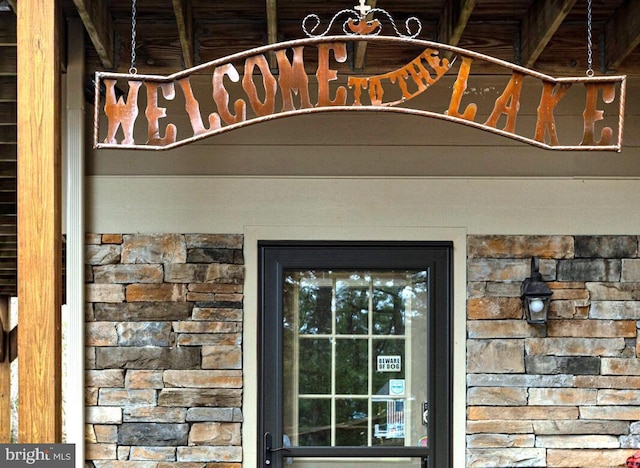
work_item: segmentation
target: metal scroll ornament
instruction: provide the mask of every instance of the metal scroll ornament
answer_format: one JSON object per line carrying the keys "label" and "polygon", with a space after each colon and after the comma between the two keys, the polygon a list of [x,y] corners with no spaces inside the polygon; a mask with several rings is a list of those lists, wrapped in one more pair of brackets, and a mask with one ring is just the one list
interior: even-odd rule
{"label": "metal scroll ornament", "polygon": [[[376,13],[382,15],[390,24],[398,37],[403,38],[412,39],[416,37],[420,34],[422,27],[420,20],[415,17],[408,17],[405,23],[406,34],[402,33],[398,28],[394,19],[386,10],[380,8],[376,8],[366,5],[366,0],[359,0],[360,3],[352,9],[344,9],[335,14],[323,32],[316,32],[322,22],[317,14],[310,14],[305,17],[302,22],[302,28],[305,34],[309,37],[324,37],[330,32],[334,24],[341,18],[347,17],[342,23],[342,30],[344,34],[350,36],[377,35],[381,33],[383,28],[383,22],[375,17]],[[416,31],[412,33],[412,26],[416,26]]]}

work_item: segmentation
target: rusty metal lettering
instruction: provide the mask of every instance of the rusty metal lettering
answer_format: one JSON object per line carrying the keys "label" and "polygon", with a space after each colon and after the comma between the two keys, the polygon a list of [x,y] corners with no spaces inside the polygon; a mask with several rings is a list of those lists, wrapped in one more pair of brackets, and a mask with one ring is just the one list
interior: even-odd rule
{"label": "rusty metal lettering", "polygon": [[[388,77],[392,83],[397,83],[400,88],[405,100],[411,99],[421,93],[441,78],[449,68],[449,63],[448,59],[441,60],[438,51],[428,47],[424,52],[403,68],[382,76]],[[410,91],[406,82],[410,75],[417,88],[416,91]],[[432,78],[430,73],[422,61],[426,61],[435,73],[435,78]]]}
{"label": "rusty metal lettering", "polygon": [[[407,37],[397,38],[383,37],[373,34],[365,38],[351,37],[344,39],[333,36],[296,40],[239,53],[168,76],[130,75],[106,72],[95,73],[94,146],[98,148],[170,149],[236,128],[291,115],[333,111],[389,111],[445,120],[484,130],[544,149],[621,151],[626,90],[626,76],[556,78],[474,52],[455,47]],[[355,48],[347,45],[364,39],[374,47],[379,42],[413,46],[420,52],[401,68],[377,75],[362,76],[350,74],[344,65]],[[471,84],[471,65],[479,59],[509,70],[508,82],[496,102],[489,102],[482,111],[489,118],[484,122],[476,122],[479,103],[463,104],[465,94],[483,93]],[[561,143],[562,135],[554,115],[562,102],[571,94],[575,100],[576,94],[585,100],[582,142]],[[525,77],[541,82],[537,119],[518,121],[520,134],[515,132],[522,93],[528,92],[523,83]],[[209,102],[200,101],[191,84],[190,74],[210,73],[211,90],[203,92]],[[312,49],[317,55],[315,75],[318,85],[316,103],[312,102],[305,58]],[[139,88],[144,84],[146,88],[146,144],[136,144],[134,136],[143,141],[144,125],[137,125]],[[179,122],[188,117],[194,135],[178,139]],[[174,100],[178,86],[184,97],[184,111],[162,102]],[[420,99],[410,108],[406,102],[422,93],[439,94],[437,100]],[[266,53],[276,54],[277,71],[270,69]],[[125,81],[129,91],[123,96],[115,86]],[[214,108],[205,119],[200,110],[201,105]],[[456,73],[455,81],[441,80],[447,73]],[[101,115],[106,116],[107,128],[100,130]],[[584,84],[586,93],[582,94],[576,83]],[[446,110],[440,109],[443,94]],[[595,132],[599,121],[602,131]],[[457,57],[450,61],[448,55]]]}
{"label": "rusty metal lettering", "polygon": [[303,54],[304,48],[301,46],[292,48],[293,54],[293,61],[291,64],[286,55],[286,50],[280,50],[276,51],[276,55],[279,71],[279,77],[278,81],[282,95],[283,104],[282,108],[282,112],[290,111],[295,109],[293,102],[293,94],[297,95],[300,94],[300,108],[309,108],[313,107],[310,100],[308,84],[308,77],[304,68]]}
{"label": "rusty metal lettering", "polygon": [[328,44],[318,44],[318,66],[316,74],[318,81],[318,107],[331,106],[344,106],[346,103],[347,89],[343,86],[339,86],[336,91],[336,98],[332,100],[330,96],[329,82],[337,79],[337,71],[329,68],[329,52],[333,49],[335,60],[340,63],[345,62],[347,58],[346,43],[328,43]]}
{"label": "rusty metal lettering", "polygon": [[[402,93],[403,100],[408,100],[420,94],[442,77],[450,67],[448,59],[440,60],[438,50],[428,48],[414,60],[400,69],[387,73],[366,78],[354,77],[349,77],[348,82],[349,88],[354,90],[354,106],[362,106],[361,97],[363,89],[369,89],[369,95],[372,106],[394,104],[394,102],[388,103],[383,102],[384,88],[383,83],[387,81],[398,86]],[[431,77],[429,70],[424,65],[424,60],[435,71],[435,78]],[[407,81],[410,76],[415,84],[415,91],[410,90]]]}
{"label": "rusty metal lettering", "polygon": [[224,76],[228,75],[232,82],[238,83],[240,80],[239,74],[232,64],[228,64],[215,68],[213,75],[213,97],[218,109],[219,115],[226,124],[232,124],[246,120],[246,102],[241,99],[236,100],[234,104],[234,110],[237,115],[233,115],[228,111],[229,99],[229,94],[224,85]]}
{"label": "rusty metal lettering", "polygon": [[499,117],[504,114],[506,117],[506,123],[503,129],[510,133],[515,133],[516,119],[520,104],[520,95],[524,76],[518,72],[514,72],[502,95],[496,100],[494,109],[484,125],[496,128]]}
{"label": "rusty metal lettering", "polygon": [[164,83],[146,82],[145,85],[147,89],[147,105],[145,113],[148,123],[148,137],[147,144],[158,145],[167,145],[175,142],[177,131],[175,124],[168,124],[165,133],[165,137],[160,137],[159,123],[159,119],[167,116],[165,107],[158,107],[158,95],[157,90],[160,88],[165,99],[173,100],[175,96],[175,91],[173,83]]}
{"label": "rusty metal lettering", "polygon": [[353,106],[362,106],[361,100],[362,90],[367,89],[368,85],[368,78],[354,77],[349,77],[348,84],[349,88],[353,89],[354,97]]}
{"label": "rusty metal lettering", "polygon": [[429,65],[436,73],[436,78],[433,82],[429,83],[432,84],[444,75],[451,67],[449,59],[445,58],[441,58],[438,50],[429,48],[422,53],[421,57],[425,59]]}
{"label": "rusty metal lettering", "polygon": [[469,74],[471,67],[472,59],[468,57],[463,57],[457,77],[453,87],[453,90],[448,110],[446,111],[446,115],[453,117],[461,118],[465,120],[474,121],[477,110],[477,104],[472,103],[467,106],[461,115],[459,112],[462,96],[466,90]]}
{"label": "rusty metal lettering", "polygon": [[183,92],[185,99],[185,109],[189,117],[194,136],[200,135],[212,130],[219,129],[221,126],[220,116],[216,113],[211,113],[208,118],[210,128],[208,129],[204,126],[200,112],[199,104],[195,97],[190,82],[189,77],[178,80],[177,81]]}
{"label": "rusty metal lettering", "polygon": [[543,90],[540,103],[537,109],[537,119],[535,135],[534,137],[536,141],[545,142],[546,135],[548,132],[550,145],[558,145],[557,130],[554,115],[554,109],[560,101],[566,94],[571,87],[571,83],[561,83],[556,88],[556,84],[545,80],[543,83]]}
{"label": "rusty metal lettering", "polygon": [[402,93],[403,99],[408,100],[414,95],[409,90],[406,81],[409,75],[409,71],[404,67],[400,69],[390,73],[388,75],[391,83],[397,84],[400,89]]}
{"label": "rusty metal lettering", "polygon": [[105,143],[113,144],[117,144],[116,135],[119,127],[122,126],[124,137],[122,144],[127,145],[131,145],[135,144],[133,133],[135,122],[138,115],[138,107],[137,102],[139,89],[143,81],[129,81],[129,90],[126,103],[122,97],[116,99],[115,88],[116,84],[116,80],[105,79],[104,83],[106,87],[106,99],[104,109],[108,119],[108,129]]}
{"label": "rusty metal lettering", "polygon": [[384,92],[384,88],[381,81],[380,77],[372,77],[367,80],[369,89],[369,93],[371,104],[375,106],[377,105],[381,105],[383,101]]}
{"label": "rusty metal lettering", "polygon": [[[270,71],[269,64],[263,54],[255,57],[248,58],[245,62],[244,76],[242,80],[243,88],[247,95],[251,106],[256,115],[261,116],[273,114],[275,110],[275,97],[277,90],[277,82]],[[262,74],[263,87],[265,92],[264,102],[260,101],[256,86],[253,80],[253,73],[256,65]]]}
{"label": "rusty metal lettering", "polygon": [[597,109],[598,91],[602,89],[602,100],[606,103],[611,103],[615,98],[615,87],[610,84],[591,84],[585,83],[586,89],[586,105],[583,113],[584,125],[584,131],[582,145],[609,145],[612,138],[613,130],[609,127],[604,127],[601,132],[601,136],[598,142],[595,141],[595,121],[603,120],[604,111]]}
{"label": "rusty metal lettering", "polygon": [[[446,66],[442,66],[441,61],[438,56],[438,52],[432,49],[427,49],[422,55],[415,59],[406,67],[413,80],[417,87],[417,91],[414,95],[422,92],[429,86],[436,82],[449,68]],[[429,72],[423,64],[423,57],[436,73],[436,79],[432,78]]]}

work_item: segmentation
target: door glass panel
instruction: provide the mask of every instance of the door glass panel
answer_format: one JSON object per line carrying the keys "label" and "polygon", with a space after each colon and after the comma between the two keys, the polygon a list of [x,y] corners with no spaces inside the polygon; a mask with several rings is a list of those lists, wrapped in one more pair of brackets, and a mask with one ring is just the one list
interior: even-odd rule
{"label": "door glass panel", "polygon": [[[338,447],[427,446],[427,427],[423,420],[423,409],[427,404],[427,366],[428,270],[363,271],[285,270],[283,304],[283,397],[283,413],[284,435],[293,447],[333,446]],[[372,464],[359,462],[358,466],[384,466],[386,462],[380,460]],[[420,466],[406,458],[399,466]],[[304,460],[295,460],[296,466],[306,466]]]}

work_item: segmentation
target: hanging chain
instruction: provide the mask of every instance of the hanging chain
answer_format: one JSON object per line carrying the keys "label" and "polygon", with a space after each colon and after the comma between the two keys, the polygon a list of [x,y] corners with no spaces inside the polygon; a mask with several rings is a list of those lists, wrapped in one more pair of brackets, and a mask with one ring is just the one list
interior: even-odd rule
{"label": "hanging chain", "polygon": [[587,38],[588,54],[587,61],[588,65],[586,73],[587,77],[592,77],[594,74],[593,66],[592,35],[592,0],[587,0]]}
{"label": "hanging chain", "polygon": [[129,73],[134,75],[137,74],[136,61],[136,27],[137,23],[136,16],[137,12],[136,7],[136,0],[132,0],[132,5],[131,28],[131,65],[129,71]]}

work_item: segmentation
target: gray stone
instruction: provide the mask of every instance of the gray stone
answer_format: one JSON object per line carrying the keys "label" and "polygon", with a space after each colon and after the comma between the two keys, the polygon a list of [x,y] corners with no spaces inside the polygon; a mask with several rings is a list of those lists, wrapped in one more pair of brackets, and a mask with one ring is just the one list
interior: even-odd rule
{"label": "gray stone", "polygon": [[93,283],[87,283],[85,286],[85,298],[87,302],[100,303],[98,302],[113,303],[122,303],[125,299],[125,293],[123,285],[115,284]]}
{"label": "gray stone", "polygon": [[562,435],[554,436],[546,435],[536,437],[535,446],[552,449],[581,449],[585,450],[592,449],[616,449],[621,447],[617,437],[609,435]]}
{"label": "gray stone", "polygon": [[122,408],[118,407],[96,406],[90,406],[85,408],[85,418],[87,424],[120,424],[122,421]]}
{"label": "gray stone", "polygon": [[594,319],[621,320],[640,320],[640,301],[592,301],[589,312],[589,318]]}
{"label": "gray stone", "polygon": [[85,249],[85,263],[91,265],[100,265],[115,264],[120,262],[121,254],[121,247],[118,245],[87,245]]}
{"label": "gray stone", "polygon": [[104,388],[99,390],[99,405],[110,406],[128,407],[129,406],[147,406],[156,404],[156,391],[153,389],[137,389],[133,390],[113,388]]}
{"label": "gray stone", "polygon": [[575,376],[569,375],[551,375],[497,374],[467,374],[467,387],[480,386],[496,386],[519,387],[572,387]]}
{"label": "gray stone", "polygon": [[622,270],[621,281],[626,282],[636,282],[640,281],[640,259],[622,259]]}
{"label": "gray stone", "polygon": [[177,460],[180,462],[207,462],[209,466],[216,466],[212,463],[237,462],[242,462],[242,447],[236,446],[215,446],[211,447],[203,446],[201,447],[178,447],[177,452]]}
{"label": "gray stone", "polygon": [[637,236],[575,236],[575,258],[613,258],[636,257],[638,251]]}
{"label": "gray stone", "polygon": [[627,422],[623,421],[584,420],[537,420],[532,422],[535,434],[546,435],[575,434],[600,434],[619,435],[626,434],[629,426]]}
{"label": "gray stone", "polygon": [[467,466],[477,468],[520,467],[546,467],[546,450],[543,448],[480,448],[478,449],[468,449],[466,453]]}
{"label": "gray stone", "polygon": [[587,338],[561,337],[559,338],[529,338],[525,339],[525,348],[527,355],[568,356],[619,356],[625,348],[625,343],[624,338]]}
{"label": "gray stone", "polygon": [[118,304],[108,303],[95,303],[94,308],[95,320],[103,320],[123,322],[143,321],[178,321],[187,320],[191,315],[193,304],[182,302],[139,302],[137,303],[122,303]]}
{"label": "gray stone", "polygon": [[619,281],[621,274],[621,261],[609,259],[575,259],[571,260],[559,260],[557,268],[557,281],[583,281],[587,282],[604,281]]}
{"label": "gray stone", "polygon": [[216,321],[234,321],[241,322],[243,317],[243,310],[236,308],[208,308],[196,307],[193,309],[192,316],[193,320]]}
{"label": "gray stone", "polygon": [[114,322],[90,322],[85,325],[85,341],[87,345],[94,346],[117,346],[117,334]]}
{"label": "gray stone", "polygon": [[219,408],[197,407],[195,408],[190,408],[187,410],[186,419],[187,422],[234,422],[234,411],[240,410],[236,408]]}
{"label": "gray stone", "polygon": [[600,360],[598,357],[578,356],[567,357],[549,356],[537,356],[526,356],[525,361],[526,372],[529,374],[550,374],[554,375],[559,374],[590,375],[598,375],[600,371]]}
{"label": "gray stone", "polygon": [[640,282],[630,283],[606,282],[591,282],[586,284],[587,289],[589,292],[592,301],[636,301],[640,300]]}
{"label": "gray stone", "polygon": [[118,435],[118,442],[120,445],[139,446],[174,446],[187,445],[188,441],[189,424],[144,423],[123,423],[120,427]]}
{"label": "gray stone", "polygon": [[208,302],[196,302],[196,307],[201,308],[212,308],[243,309],[243,301],[210,301]]}
{"label": "gray stone", "polygon": [[503,259],[491,259],[483,258],[481,259],[469,259],[467,263],[467,269],[468,281],[515,281],[520,282],[530,275],[529,267],[530,263],[525,260]]}
{"label": "gray stone", "polygon": [[200,363],[200,349],[196,348],[165,348],[143,347],[110,347],[96,349],[96,368],[101,369],[113,368],[132,369],[151,369],[155,370],[164,369],[194,369],[199,367]]}
{"label": "gray stone", "polygon": [[173,388],[161,390],[158,399],[159,406],[184,407],[240,407],[242,403],[242,390],[238,389],[192,389]]}
{"label": "gray stone", "polygon": [[117,324],[118,342],[119,346],[131,347],[153,346],[162,346],[166,347],[170,345],[171,335],[171,322],[134,322],[132,323],[126,322]]}
{"label": "gray stone", "polygon": [[637,421],[630,424],[629,433],[635,435],[640,435],[640,421]]}
{"label": "gray stone", "polygon": [[521,387],[472,387],[467,390],[467,405],[474,406],[510,406],[527,405],[527,388]]}
{"label": "gray stone", "polygon": [[163,270],[161,265],[133,264],[118,264],[116,265],[106,265],[93,267],[94,282],[99,283],[157,283],[162,282],[163,276]]}
{"label": "gray stone", "polygon": [[234,263],[234,250],[217,248],[218,249],[205,249],[199,248],[197,249],[189,249],[187,256],[187,263],[226,263],[230,264]]}
{"label": "gray stone", "polygon": [[640,435],[632,435],[628,436],[621,436],[619,439],[621,448],[631,448],[636,449],[640,448]]}
{"label": "gray stone", "polygon": [[135,446],[131,448],[129,460],[152,460],[162,462],[172,462],[176,460],[176,448],[172,447],[149,447]]}
{"label": "gray stone", "polygon": [[124,371],[117,369],[111,369],[107,370],[89,370],[85,371],[85,385],[88,387],[97,387],[106,388],[111,387],[115,388],[124,386]]}
{"label": "gray stone", "polygon": [[212,264],[181,264],[175,263],[165,265],[165,282],[170,283],[191,283],[195,282],[206,283],[242,284],[244,276],[244,267],[240,265],[214,263]]}
{"label": "gray stone", "polygon": [[138,406],[136,407],[125,407],[124,409],[123,422],[144,422],[167,423],[184,423],[186,420],[186,408],[178,408],[151,406]]}
{"label": "gray stone", "polygon": [[468,448],[485,448],[494,447],[498,448],[515,447],[534,447],[535,441],[535,436],[532,434],[524,434],[486,433],[481,434],[467,435],[466,439]]}
{"label": "gray stone", "polygon": [[519,373],[524,372],[524,340],[517,340],[494,339],[490,340],[467,340],[467,372],[472,373]]}
{"label": "gray stone", "polygon": [[480,298],[484,297],[487,293],[486,292],[487,283],[483,281],[476,281],[472,282],[470,280],[467,284],[467,298],[469,299],[476,298]]}
{"label": "gray stone", "polygon": [[194,248],[213,248],[236,249],[243,249],[243,234],[186,234],[185,237],[187,248],[191,249]]}
{"label": "gray stone", "polygon": [[488,282],[486,285],[486,296],[491,297],[520,297],[521,291],[521,282]]}

